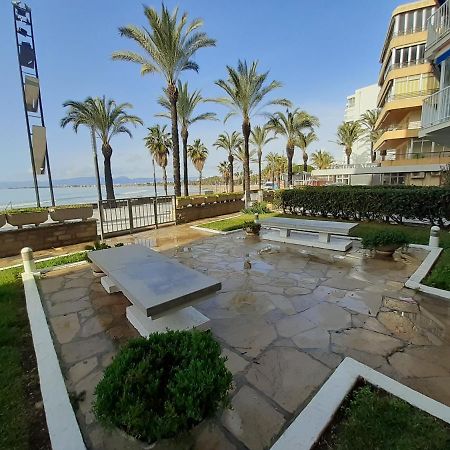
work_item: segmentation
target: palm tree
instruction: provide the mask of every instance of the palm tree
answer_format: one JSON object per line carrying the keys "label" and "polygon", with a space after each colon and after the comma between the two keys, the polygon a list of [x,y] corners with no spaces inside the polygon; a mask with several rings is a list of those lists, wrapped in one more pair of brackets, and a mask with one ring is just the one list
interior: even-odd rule
{"label": "palm tree", "polygon": [[227,132],[221,133],[214,144],[215,148],[222,148],[228,152],[228,160],[230,168],[230,176],[229,180],[230,186],[230,192],[234,192],[234,176],[233,172],[234,168],[233,166],[234,160],[234,153],[243,143],[242,136],[238,132],[234,131],[231,135]]}
{"label": "palm tree", "polygon": [[[181,134],[183,149],[183,167],[184,195],[189,196],[188,187],[188,158],[187,154],[189,130],[188,131],[189,126],[196,122],[203,120],[216,120],[216,114],[212,112],[208,112],[197,115],[194,115],[194,111],[198,105],[206,101],[202,96],[200,90],[195,90],[190,93],[188,89],[188,82],[182,84],[179,79],[177,87],[178,91],[177,111],[178,119],[181,130]],[[168,111],[157,115],[171,119],[171,106],[169,97],[166,90],[164,90],[166,95],[159,98],[158,103]]]}
{"label": "palm tree", "polygon": [[[245,203],[247,208],[250,203],[250,179],[249,156],[249,141],[251,130],[251,118],[267,95],[274,90],[281,87],[281,83],[275,81],[265,84],[269,72],[259,73],[257,71],[258,62],[254,61],[249,67],[246,61],[239,61],[236,69],[226,65],[228,76],[227,80],[220,79],[214,83],[226,92],[227,97],[217,98],[216,101],[229,107],[230,111],[225,118],[225,122],[231,115],[240,115],[242,118],[242,130],[244,141],[244,149],[245,159],[244,163],[245,195]],[[275,99],[267,102],[264,106],[275,105],[279,105],[289,107],[291,102],[285,99]]]}
{"label": "palm tree", "polygon": [[269,129],[265,126],[256,126],[251,133],[251,143],[256,146],[258,161],[258,189],[261,190],[261,177],[262,167],[261,169],[263,147],[275,138],[273,137],[268,137]]}
{"label": "palm tree", "polygon": [[296,145],[302,150],[303,162],[303,171],[307,173],[308,167],[308,158],[307,147],[313,142],[318,140],[318,138],[314,131],[311,131],[307,133],[300,132],[298,138]]}
{"label": "palm tree", "polygon": [[376,125],[379,117],[379,109],[374,109],[372,110],[367,110],[361,117],[360,122],[363,128],[366,135],[367,140],[369,141],[371,146],[370,149],[371,162],[374,162],[375,160],[374,144],[379,138],[381,134],[381,131],[376,129]]}
{"label": "palm tree", "polygon": [[113,60],[120,60],[129,61],[141,65],[141,75],[152,73],[161,73],[167,84],[166,91],[170,103],[174,179],[175,195],[181,196],[178,121],[177,103],[179,93],[177,87],[177,82],[181,72],[185,70],[198,70],[200,66],[191,59],[200,48],[215,46],[215,40],[208,37],[206,33],[199,31],[204,22],[200,19],[195,19],[191,22],[187,23],[188,18],[185,12],[178,18],[178,7],[171,14],[163,3],[160,14],[155,8],[144,6],[144,13],[148,21],[148,28],[131,25],[120,27],[119,31],[121,35],[134,41],[144,51],[144,55],[136,52],[127,50],[114,52],[112,56]]}
{"label": "palm tree", "polygon": [[104,172],[106,192],[108,201],[115,199],[111,166],[111,159],[113,151],[110,143],[113,136],[121,133],[125,133],[132,137],[131,132],[127,126],[129,123],[135,126],[138,124],[142,125],[143,121],[138,117],[134,115],[130,115],[125,111],[132,108],[131,103],[125,103],[117,104],[114,100],[110,99],[106,100],[105,95],[101,98],[97,97],[96,98],[88,97],[84,102],[69,100],[63,103],[63,106],[68,108],[67,115],[61,119],[60,125],[64,128],[67,124],[72,124],[75,132],[77,132],[80,125],[88,127],[102,143],[102,151],[104,158]]}
{"label": "palm tree", "polygon": [[228,192],[228,187],[230,175],[230,166],[228,162],[227,161],[223,161],[217,166],[219,173],[222,177],[224,181],[224,183],[226,187],[226,191]]}
{"label": "palm tree", "polygon": [[279,155],[276,154],[272,152],[271,152],[267,154],[265,159],[266,163],[266,168],[271,175],[272,184],[274,185],[275,183],[275,175],[277,168],[277,159]]}
{"label": "palm tree", "polygon": [[193,144],[188,147],[188,154],[193,164],[199,173],[199,194],[201,194],[202,182],[202,173],[204,166],[206,160],[208,155],[208,151],[205,145],[202,143],[200,139],[195,139]]}
{"label": "palm tree", "polygon": [[333,163],[334,161],[334,157],[328,152],[322,150],[318,150],[312,154],[312,159],[314,166],[318,169],[329,169]]}
{"label": "palm tree", "polygon": [[[245,164],[246,158],[245,151],[242,144],[236,148],[236,149],[234,154],[237,161],[238,160],[242,165],[243,170],[242,173],[242,186],[243,192],[245,192],[246,186],[245,187],[246,179]],[[255,163],[257,162],[256,155],[256,151],[252,149],[249,153],[249,164],[251,163]],[[249,168],[249,172],[250,174],[250,170]]]}
{"label": "palm tree", "polygon": [[149,132],[145,138],[145,144],[149,151],[152,157],[153,165],[155,162],[163,169],[163,175],[165,195],[168,195],[167,184],[167,172],[166,170],[168,162],[169,151],[171,143],[170,133],[166,132],[166,125],[162,126],[158,125],[148,128]]}
{"label": "palm tree", "polygon": [[351,121],[349,122],[344,122],[338,127],[337,134],[338,141],[335,142],[339,145],[344,146],[347,159],[347,164],[350,164],[350,159],[353,145],[361,136],[364,131],[363,130],[359,121]]}
{"label": "palm tree", "polygon": [[286,113],[280,112],[274,113],[269,119],[267,126],[270,130],[274,131],[275,135],[283,135],[287,139],[286,146],[288,180],[288,186],[292,186],[292,163],[296,144],[297,146],[299,135],[304,129],[308,129],[312,131],[313,126],[319,126],[318,118],[298,109],[292,111],[286,110]]}
{"label": "palm tree", "polygon": [[277,177],[277,183],[279,187],[281,183],[281,175],[285,173],[286,173],[287,168],[288,164],[288,160],[286,156],[276,154],[275,167],[275,169]]}

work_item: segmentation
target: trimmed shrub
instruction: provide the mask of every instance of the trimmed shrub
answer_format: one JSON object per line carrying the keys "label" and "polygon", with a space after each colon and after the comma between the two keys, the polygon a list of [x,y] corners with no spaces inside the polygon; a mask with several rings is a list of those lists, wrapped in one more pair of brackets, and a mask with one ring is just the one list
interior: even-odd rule
{"label": "trimmed shrub", "polygon": [[380,231],[375,231],[365,234],[362,239],[362,244],[363,248],[371,249],[375,249],[384,247],[388,247],[392,246],[397,248],[406,246],[410,244],[411,240],[407,234],[400,230],[382,230]]}
{"label": "trimmed shrub", "polygon": [[267,207],[267,203],[265,202],[255,202],[251,207],[243,209],[242,212],[245,214],[257,214],[255,213],[262,214],[269,213],[271,212],[269,208]]}
{"label": "trimmed shrub", "polygon": [[111,364],[105,371],[103,378],[96,387],[96,398],[94,404],[94,411],[97,418],[103,425],[118,427],[136,438],[150,443],[165,438],[171,438],[189,430],[205,419],[213,416],[219,409],[230,406],[228,392],[231,387],[232,376],[225,365],[225,358],[221,356],[221,348],[209,332],[195,331],[172,331],[151,334],[147,339],[141,338],[129,341],[120,351]]}
{"label": "trimmed shrub", "polygon": [[303,188],[279,191],[277,202],[284,211],[294,214],[328,217],[345,220],[364,221],[362,220],[402,223],[404,219],[427,221],[432,224],[445,227],[450,219],[450,188],[438,187],[388,186],[377,186],[373,187],[365,186],[307,186]]}
{"label": "trimmed shrub", "polygon": [[242,228],[245,230],[247,230],[252,233],[257,234],[260,232],[261,228],[261,224],[253,221],[247,221],[243,223]]}

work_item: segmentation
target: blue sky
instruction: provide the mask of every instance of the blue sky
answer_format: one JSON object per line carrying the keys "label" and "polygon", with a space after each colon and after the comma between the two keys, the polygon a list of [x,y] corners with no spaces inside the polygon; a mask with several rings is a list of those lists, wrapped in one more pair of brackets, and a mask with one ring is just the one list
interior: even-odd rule
{"label": "blue sky", "polygon": [[[213,81],[226,76],[225,65],[236,65],[238,59],[259,60],[260,70],[270,70],[269,77],[284,83],[275,96],[287,97],[297,106],[319,117],[322,126],[317,130],[320,140],[310,150],[323,148],[340,157],[342,151],[332,142],[337,125],[342,121],[346,97],[356,89],[376,82],[379,66],[378,60],[391,12],[401,2],[392,0],[360,0],[322,1],[288,0],[276,2],[268,0],[251,1],[233,0],[222,2],[204,0],[170,1],[166,4],[171,8],[177,5],[192,17],[202,17],[205,23],[204,30],[218,42],[215,48],[200,50],[196,57],[201,72],[185,72],[182,77],[194,88],[201,89],[204,97],[214,97],[222,94]],[[28,0],[32,9],[51,164],[54,178],[94,175],[88,132],[82,129],[76,136],[70,128],[60,129],[59,122],[64,113],[62,103],[68,99],[82,100],[88,96],[105,96],[134,104],[133,112],[143,118],[146,127],[162,120],[153,117],[160,109],[156,102],[164,82],[159,75],[140,76],[138,66],[128,63],[111,61],[110,55],[114,50],[134,48],[132,42],[120,37],[117,30],[120,25],[130,24],[145,25],[141,0],[80,0],[76,1],[46,0]],[[4,106],[0,109],[0,152],[2,156],[1,181],[30,180],[31,173],[14,38],[11,4],[5,0],[0,3],[0,48],[1,72],[0,97]],[[113,175],[134,177],[151,176],[151,162],[142,140],[147,128],[141,127],[135,130],[133,139],[121,136],[113,140]],[[207,145],[211,154],[205,166],[205,175],[215,174],[217,164],[226,159],[225,153],[214,148],[212,144],[219,133],[241,128],[239,120],[230,120],[225,125],[221,122],[201,122],[191,128],[190,139],[201,138]],[[220,105],[205,104],[198,111],[215,111],[222,120],[227,110]],[[266,151],[284,152],[285,143],[281,137],[269,145]],[[253,124],[263,123],[264,117],[255,117]],[[159,7],[161,3],[147,2],[151,6]],[[296,153],[298,163],[301,155]]]}

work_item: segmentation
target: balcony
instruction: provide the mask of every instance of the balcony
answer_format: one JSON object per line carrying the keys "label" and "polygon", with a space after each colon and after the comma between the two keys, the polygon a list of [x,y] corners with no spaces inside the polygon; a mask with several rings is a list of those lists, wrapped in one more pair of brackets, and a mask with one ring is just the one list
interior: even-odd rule
{"label": "balcony", "polygon": [[422,110],[422,129],[419,136],[426,138],[445,146],[450,146],[450,86],[444,88],[424,99]]}
{"label": "balcony", "polygon": [[390,157],[387,155],[384,160],[378,160],[382,167],[397,166],[420,166],[423,168],[426,166],[441,166],[450,163],[450,150],[444,150],[446,151],[424,152],[416,152],[404,154],[395,154]]}
{"label": "balcony", "polygon": [[420,121],[412,121],[407,124],[403,125],[394,125],[380,129],[380,136],[376,142],[375,141],[374,148],[378,151],[382,151],[397,145],[403,141],[413,138],[418,136],[418,133],[421,126]]}
{"label": "balcony", "polygon": [[450,27],[449,2],[447,1],[440,7],[436,11],[428,20],[428,32],[425,56],[427,59],[434,60],[438,51],[450,42]]}

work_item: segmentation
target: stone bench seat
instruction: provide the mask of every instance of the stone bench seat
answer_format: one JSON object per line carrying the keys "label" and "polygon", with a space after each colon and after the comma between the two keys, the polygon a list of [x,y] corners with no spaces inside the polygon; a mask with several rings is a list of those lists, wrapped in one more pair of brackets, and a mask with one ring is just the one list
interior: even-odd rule
{"label": "stone bench seat", "polygon": [[209,296],[221,289],[221,283],[178,262],[146,247],[139,245],[125,245],[125,246],[90,252],[88,258],[106,274],[100,281],[108,293],[122,292],[132,305],[127,308],[127,318],[136,329],[144,336],[156,331],[164,331],[168,329],[188,329],[205,325],[210,320],[191,306],[196,303],[204,300]]}
{"label": "stone bench seat", "polygon": [[[351,223],[328,221],[282,218],[274,217],[260,221],[262,228],[279,230],[279,234],[273,233],[267,233],[262,236],[265,239],[273,240],[286,243],[290,243],[320,248],[342,251],[347,251],[352,245],[351,239],[342,239],[341,236],[348,236],[351,229],[358,225],[355,223]],[[294,237],[290,234],[294,232]]]}

